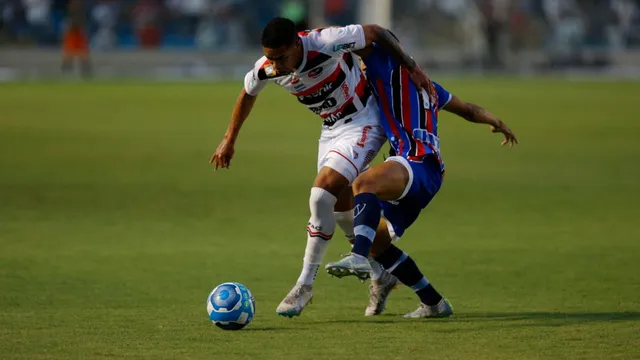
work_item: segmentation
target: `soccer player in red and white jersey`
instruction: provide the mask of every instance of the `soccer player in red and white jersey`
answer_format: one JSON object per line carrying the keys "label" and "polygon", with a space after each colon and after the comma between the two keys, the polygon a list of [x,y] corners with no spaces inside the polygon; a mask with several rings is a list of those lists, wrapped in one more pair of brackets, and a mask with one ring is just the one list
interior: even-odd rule
{"label": "soccer player in red and white jersey", "polygon": [[[269,81],[281,86],[322,119],[323,125],[319,143],[317,167],[318,173],[312,186],[309,203],[311,215],[307,227],[307,241],[302,271],[295,285],[275,311],[280,315],[291,317],[299,315],[312,298],[312,286],[318,269],[323,261],[329,241],[332,237],[337,223],[348,238],[353,239],[353,198],[350,185],[376,155],[386,140],[385,132],[380,125],[376,100],[353,52],[370,47],[374,43],[392,54],[407,70],[413,82],[419,87],[426,88],[430,86],[429,78],[410,56],[404,52],[394,37],[382,27],[375,25],[354,25],[313,30],[296,33],[294,22],[283,18],[275,18],[267,24],[262,34],[262,43],[264,55],[246,75],[243,88],[235,105],[230,124],[222,141],[210,161],[216,168],[228,168],[234,153],[234,146],[242,125],[249,115],[260,92]],[[396,278],[384,271],[380,265],[374,262],[372,268],[379,269],[378,284],[369,288],[373,291],[384,291],[376,295],[376,299],[385,298],[397,282]],[[380,313],[380,309],[366,309],[365,315],[374,315]],[[377,301],[368,307],[384,306],[384,302]]]}

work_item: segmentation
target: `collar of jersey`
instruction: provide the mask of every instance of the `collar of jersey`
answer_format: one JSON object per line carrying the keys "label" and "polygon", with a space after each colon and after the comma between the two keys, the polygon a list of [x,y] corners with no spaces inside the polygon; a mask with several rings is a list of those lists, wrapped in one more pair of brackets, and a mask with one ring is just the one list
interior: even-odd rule
{"label": "collar of jersey", "polygon": [[306,38],[304,37],[298,37],[300,38],[303,49],[303,59],[300,65],[297,70],[291,74],[297,76],[301,75],[300,69],[301,70],[305,68],[307,61],[307,51]]}

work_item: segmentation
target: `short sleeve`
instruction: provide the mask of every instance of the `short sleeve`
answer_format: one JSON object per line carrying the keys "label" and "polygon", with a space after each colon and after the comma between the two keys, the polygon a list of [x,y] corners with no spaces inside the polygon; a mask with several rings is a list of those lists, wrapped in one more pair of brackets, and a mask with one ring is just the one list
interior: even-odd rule
{"label": "short sleeve", "polygon": [[432,82],[436,90],[436,91],[438,98],[438,109],[441,109],[448,104],[452,97],[452,94],[444,88],[439,84],[435,82]]}
{"label": "short sleeve", "polygon": [[322,52],[329,54],[334,54],[360,50],[366,46],[366,40],[362,26],[357,24],[358,25],[350,25],[342,27],[330,27],[321,30],[315,38]]}
{"label": "short sleeve", "polygon": [[260,68],[256,67],[245,75],[244,82],[244,86],[245,92],[249,95],[253,96],[257,96],[260,91],[264,88],[268,81],[265,79],[261,79],[259,75]]}

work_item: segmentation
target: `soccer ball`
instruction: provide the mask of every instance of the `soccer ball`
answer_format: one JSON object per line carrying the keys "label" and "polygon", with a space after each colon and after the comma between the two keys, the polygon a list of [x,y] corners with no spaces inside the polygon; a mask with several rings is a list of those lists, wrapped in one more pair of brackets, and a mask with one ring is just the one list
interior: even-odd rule
{"label": "soccer ball", "polygon": [[206,305],[209,318],[216,326],[225,330],[240,330],[250,323],[255,313],[255,300],[248,288],[241,284],[236,282],[226,282],[215,287],[208,297]]}

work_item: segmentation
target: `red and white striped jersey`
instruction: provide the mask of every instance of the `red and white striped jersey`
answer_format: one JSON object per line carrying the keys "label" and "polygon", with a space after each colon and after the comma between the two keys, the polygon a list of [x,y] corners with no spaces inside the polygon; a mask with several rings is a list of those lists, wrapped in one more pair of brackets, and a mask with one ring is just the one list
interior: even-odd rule
{"label": "red and white striped jersey", "polygon": [[364,32],[361,25],[350,25],[345,27],[338,27],[319,29],[301,32],[297,35],[301,38],[304,53],[302,62],[299,68],[293,73],[285,75],[278,74],[267,58],[263,57],[255,63],[254,69],[245,76],[245,91],[250,95],[256,96],[269,81],[274,82],[284,88],[312,111],[317,114],[323,119],[324,125],[330,128],[339,123],[347,123],[364,109],[369,101],[375,101],[371,96],[371,92],[367,81],[359,65],[358,59],[351,51],[363,49],[366,45]]}

